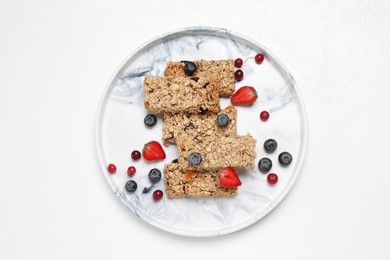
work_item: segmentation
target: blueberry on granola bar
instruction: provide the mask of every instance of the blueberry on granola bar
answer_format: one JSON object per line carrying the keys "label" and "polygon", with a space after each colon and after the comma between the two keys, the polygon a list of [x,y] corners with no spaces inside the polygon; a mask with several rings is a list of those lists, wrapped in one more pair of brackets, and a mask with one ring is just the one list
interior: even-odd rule
{"label": "blueberry on granola bar", "polygon": [[230,118],[225,114],[220,114],[219,116],[218,114],[217,121],[218,126],[222,127],[226,127],[229,123],[230,122]]}
{"label": "blueberry on granola bar", "polygon": [[184,71],[187,76],[190,76],[194,74],[197,69],[197,67],[195,63],[190,61],[189,61],[187,62],[186,62],[184,67]]}
{"label": "blueberry on granola bar", "polygon": [[199,165],[200,164],[202,160],[202,157],[199,153],[195,152],[194,152],[189,155],[188,160],[190,164],[190,165],[195,166]]}

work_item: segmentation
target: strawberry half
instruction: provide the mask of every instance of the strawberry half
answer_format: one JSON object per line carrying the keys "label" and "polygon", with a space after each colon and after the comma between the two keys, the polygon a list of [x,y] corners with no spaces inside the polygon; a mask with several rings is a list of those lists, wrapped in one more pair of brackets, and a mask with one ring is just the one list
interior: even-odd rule
{"label": "strawberry half", "polygon": [[231,103],[234,105],[249,105],[253,104],[256,100],[258,96],[256,91],[253,87],[249,86],[243,86],[235,92],[233,96],[231,98]]}
{"label": "strawberry half", "polygon": [[160,143],[156,141],[150,141],[144,145],[142,152],[144,158],[149,161],[162,160],[166,158],[166,155]]}
{"label": "strawberry half", "polygon": [[223,187],[237,187],[241,185],[242,184],[237,174],[236,170],[232,167],[229,166],[229,167],[222,168],[219,172],[219,177],[220,185]]}

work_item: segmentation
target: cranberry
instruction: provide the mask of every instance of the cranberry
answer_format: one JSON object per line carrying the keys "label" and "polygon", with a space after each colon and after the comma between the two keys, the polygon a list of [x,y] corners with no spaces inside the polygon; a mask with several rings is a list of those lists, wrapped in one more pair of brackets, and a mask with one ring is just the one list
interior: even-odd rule
{"label": "cranberry", "polygon": [[163,196],[163,192],[161,190],[157,190],[153,192],[153,198],[156,202],[157,201],[161,200]]}
{"label": "cranberry", "polygon": [[137,160],[139,160],[141,158],[141,154],[138,150],[134,150],[131,154],[132,159]]}
{"label": "cranberry", "polygon": [[234,66],[238,68],[241,68],[243,64],[243,60],[241,58],[237,58],[234,62]]}
{"label": "cranberry", "polygon": [[134,166],[130,166],[130,168],[129,166],[127,172],[129,176],[133,176],[136,172],[136,168]]}
{"label": "cranberry", "polygon": [[241,81],[243,79],[244,75],[243,71],[241,69],[237,69],[239,70],[236,70],[234,74],[236,82],[237,81]]}
{"label": "cranberry", "polygon": [[264,60],[264,55],[260,53],[255,56],[255,60],[257,64],[261,64]]}
{"label": "cranberry", "polygon": [[110,174],[114,174],[115,173],[117,169],[115,165],[113,164],[109,164],[107,168],[107,169]]}
{"label": "cranberry", "polygon": [[274,173],[270,173],[269,175],[268,173],[267,179],[268,183],[272,185],[277,183],[278,181],[278,176]]}
{"label": "cranberry", "polygon": [[262,111],[260,114],[260,119],[263,121],[267,121],[268,120],[270,115],[268,111]]}

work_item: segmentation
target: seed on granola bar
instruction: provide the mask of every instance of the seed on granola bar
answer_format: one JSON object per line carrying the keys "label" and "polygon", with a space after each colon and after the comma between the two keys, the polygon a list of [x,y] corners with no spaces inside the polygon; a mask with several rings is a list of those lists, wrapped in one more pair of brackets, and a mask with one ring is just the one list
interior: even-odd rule
{"label": "seed on granola bar", "polygon": [[187,124],[184,129],[186,132],[186,130],[190,130],[196,128],[194,124],[191,122]]}
{"label": "seed on granola bar", "polygon": [[197,82],[198,82],[199,78],[200,77],[191,77],[191,80],[193,80]]}

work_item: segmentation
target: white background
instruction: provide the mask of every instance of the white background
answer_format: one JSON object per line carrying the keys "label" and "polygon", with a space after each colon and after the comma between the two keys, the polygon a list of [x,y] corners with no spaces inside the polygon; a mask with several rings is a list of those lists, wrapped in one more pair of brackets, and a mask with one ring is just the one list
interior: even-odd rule
{"label": "white background", "polygon": [[[390,259],[390,219],[389,202],[390,194],[389,147],[390,141],[390,1],[317,1],[223,1],[178,0],[160,1],[113,1],[105,0],[75,1],[36,1],[0,0],[0,259],[156,259],[247,259],[251,257],[264,259]],[[140,221],[115,198],[100,171],[97,160],[94,141],[95,120],[100,99],[111,76],[127,55],[144,42],[171,30],[194,25],[224,27],[248,36],[266,46],[280,58],[291,71],[300,87],[306,106],[309,122],[309,141],[306,159],[301,173],[289,195],[273,212],[256,224],[240,232],[218,238],[194,239],[172,235]]]}

